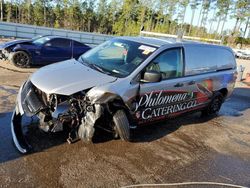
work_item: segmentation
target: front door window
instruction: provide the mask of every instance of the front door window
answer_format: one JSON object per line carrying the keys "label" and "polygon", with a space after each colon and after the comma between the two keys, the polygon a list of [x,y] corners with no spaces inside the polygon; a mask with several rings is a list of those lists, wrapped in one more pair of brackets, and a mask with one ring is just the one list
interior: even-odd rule
{"label": "front door window", "polygon": [[179,77],[183,76],[183,67],[182,52],[180,48],[178,48],[169,50],[163,52],[150,63],[149,66],[147,66],[146,70],[152,70],[160,72],[163,80]]}

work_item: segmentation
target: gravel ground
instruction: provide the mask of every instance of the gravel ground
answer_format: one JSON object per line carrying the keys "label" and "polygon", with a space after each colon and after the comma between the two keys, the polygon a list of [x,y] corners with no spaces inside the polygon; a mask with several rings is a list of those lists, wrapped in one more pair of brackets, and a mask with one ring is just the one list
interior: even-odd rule
{"label": "gravel ground", "polygon": [[[87,144],[80,142],[70,145],[65,142],[66,134],[48,135],[40,132],[34,126],[34,134],[32,138],[35,152],[28,155],[20,155],[13,146],[10,130],[10,123],[11,113],[14,107],[16,95],[21,84],[35,69],[19,69],[6,62],[0,62],[0,135],[1,139],[0,146],[0,187],[117,187],[134,184],[145,183],[163,183],[193,181],[213,181],[243,185],[250,187],[250,125],[249,121],[250,113],[250,88],[239,81],[231,98],[225,102],[218,117],[208,118],[200,118],[200,112],[154,125],[141,128],[135,132],[135,140],[129,143],[118,140],[111,140],[101,136],[95,143]],[[237,61],[246,67],[246,72],[250,72],[250,61]]]}

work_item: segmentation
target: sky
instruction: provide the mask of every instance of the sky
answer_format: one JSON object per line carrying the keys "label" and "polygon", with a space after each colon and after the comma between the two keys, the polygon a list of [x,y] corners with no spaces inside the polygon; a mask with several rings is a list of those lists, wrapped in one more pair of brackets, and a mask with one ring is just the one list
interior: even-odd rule
{"label": "sky", "polygon": [[[228,19],[226,23],[225,22],[224,30],[232,30],[235,24],[236,20],[234,18],[230,18],[228,15]],[[190,5],[188,5],[188,6],[184,20],[185,23],[190,23],[192,14],[192,11]],[[200,10],[201,9],[201,5],[199,5],[195,12],[195,14],[193,24],[197,26],[198,19]],[[249,37],[250,39],[250,26],[249,26],[245,37]],[[212,18],[213,16],[213,11],[209,11],[208,20]],[[216,29],[217,25],[217,22],[215,22],[213,23],[212,32]],[[241,26],[242,31],[244,32],[246,23],[243,23]],[[210,24],[208,21],[206,26],[204,26],[208,29],[206,30],[209,31]],[[219,32],[221,31],[222,21],[219,28]],[[108,0],[109,3],[112,0]],[[12,1],[10,0],[4,0],[7,1]],[[98,0],[97,1],[94,3],[98,3]]]}
{"label": "sky", "polygon": [[[231,30],[232,30],[235,24],[236,20],[232,18],[231,19],[228,15],[228,19],[226,23],[225,22],[224,30],[230,29]],[[186,23],[190,23],[191,19],[192,11],[190,5],[189,5],[187,9],[184,21]],[[198,8],[197,10],[196,8],[193,24],[196,25],[197,25],[199,14],[201,8],[201,4]],[[212,18],[213,11],[209,11],[208,20]],[[217,26],[217,22],[214,22],[213,25],[213,31],[215,30]],[[245,25],[246,25],[245,23],[241,25],[241,27],[244,32],[245,29]],[[206,26],[207,30],[209,30],[210,25],[209,21]],[[250,30],[249,28],[245,37],[249,36],[250,32],[249,30]],[[219,29],[220,32],[221,30],[222,24],[221,22]]]}

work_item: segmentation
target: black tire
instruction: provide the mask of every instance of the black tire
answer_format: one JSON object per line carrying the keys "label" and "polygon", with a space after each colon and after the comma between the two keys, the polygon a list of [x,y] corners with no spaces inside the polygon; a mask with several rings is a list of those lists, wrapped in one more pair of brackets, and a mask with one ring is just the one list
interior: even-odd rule
{"label": "black tire", "polygon": [[130,139],[130,128],[128,119],[125,112],[123,110],[119,110],[113,115],[114,129],[117,132],[121,139],[125,141],[129,141]]}
{"label": "black tire", "polygon": [[219,111],[224,101],[224,97],[221,92],[216,92],[213,97],[210,103],[207,108],[202,111],[202,115],[214,115],[218,114]]}
{"label": "black tire", "polygon": [[12,56],[11,61],[15,66],[20,67],[29,67],[31,63],[31,59],[29,55],[30,54],[25,53],[27,52],[21,51],[17,51],[19,52],[14,52],[14,54]]}

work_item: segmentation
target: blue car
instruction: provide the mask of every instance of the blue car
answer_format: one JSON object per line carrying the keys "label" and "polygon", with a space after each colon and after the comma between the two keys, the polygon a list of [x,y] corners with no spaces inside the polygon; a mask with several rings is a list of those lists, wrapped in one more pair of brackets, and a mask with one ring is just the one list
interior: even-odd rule
{"label": "blue car", "polygon": [[89,46],[74,40],[62,37],[54,36],[45,36],[36,39],[18,44],[12,49],[9,58],[13,64],[19,67],[28,67],[36,65],[45,65],[57,62],[66,60],[72,58],[78,58],[82,54],[89,50],[90,48]]}
{"label": "blue car", "polygon": [[7,60],[9,56],[9,53],[12,52],[13,48],[17,45],[19,44],[31,42],[40,38],[44,36],[37,36],[37,37],[30,39],[25,39],[13,40],[6,42],[0,44],[0,60]]}

